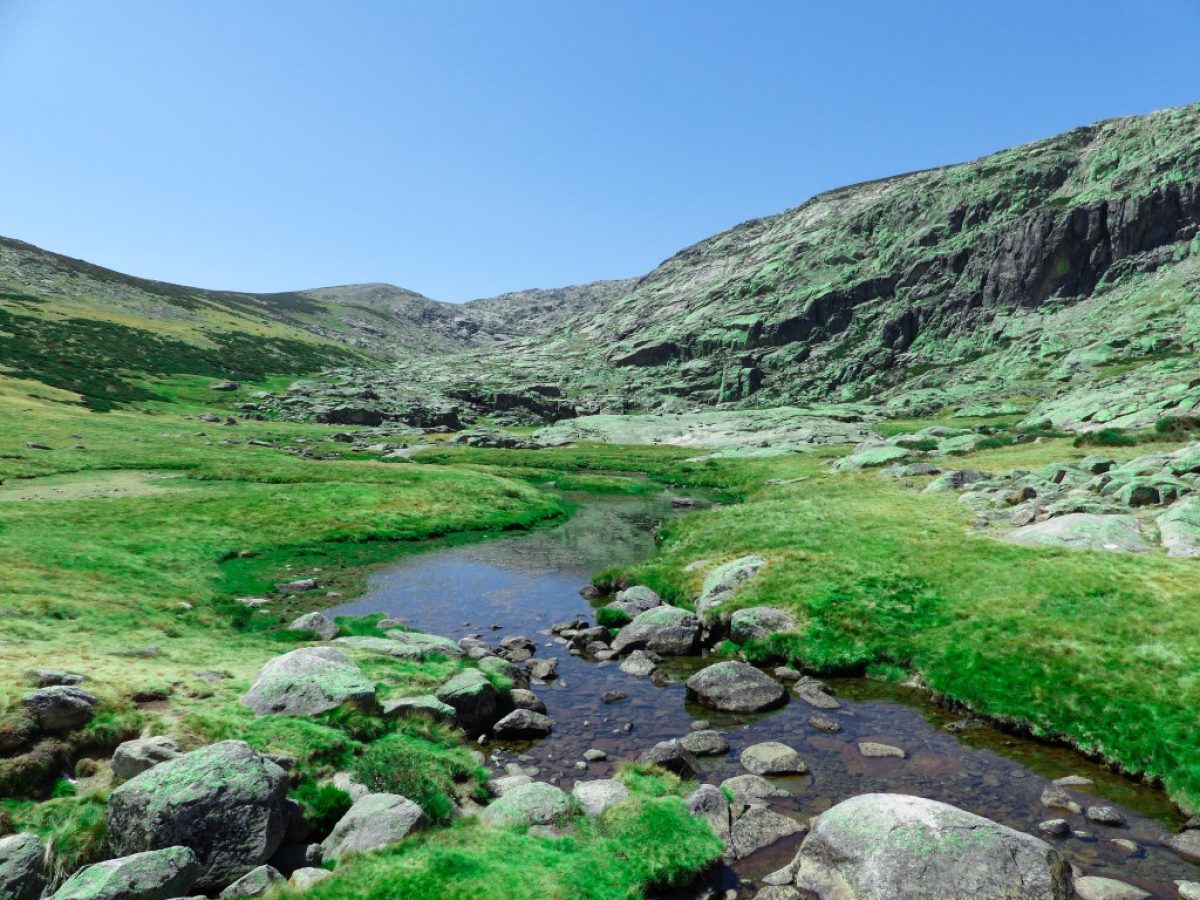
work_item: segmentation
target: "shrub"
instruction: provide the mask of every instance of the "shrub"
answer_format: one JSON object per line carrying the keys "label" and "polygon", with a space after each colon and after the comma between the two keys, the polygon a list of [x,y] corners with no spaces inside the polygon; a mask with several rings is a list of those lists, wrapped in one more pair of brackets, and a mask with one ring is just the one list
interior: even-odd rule
{"label": "shrub", "polygon": [[1155,424],[1155,432],[1161,435],[1177,435],[1200,431],[1200,417],[1192,416],[1162,416]]}
{"label": "shrub", "polygon": [[609,628],[620,628],[627,624],[631,621],[631,617],[623,610],[606,607],[602,607],[596,610],[595,617],[597,625]]}
{"label": "shrub", "polygon": [[1107,428],[1078,435],[1073,442],[1073,446],[1077,447],[1096,446],[1110,447],[1127,446],[1134,446],[1138,443],[1136,438],[1119,429],[1113,428]]}
{"label": "shrub", "polygon": [[317,834],[327,834],[353,804],[348,793],[329,783],[319,784],[313,780],[309,779],[302,782],[290,795],[302,807],[305,824]]}

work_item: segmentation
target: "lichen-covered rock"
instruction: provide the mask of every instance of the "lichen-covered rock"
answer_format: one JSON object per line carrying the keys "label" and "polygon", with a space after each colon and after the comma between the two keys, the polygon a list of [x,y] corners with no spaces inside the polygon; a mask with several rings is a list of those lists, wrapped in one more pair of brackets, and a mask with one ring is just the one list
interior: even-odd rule
{"label": "lichen-covered rock", "polygon": [[638,614],[630,623],[622,628],[612,642],[611,646],[613,650],[621,653],[641,649],[665,655],[686,655],[695,652],[699,642],[701,627],[700,619],[691,612],[672,606],[659,606]]}
{"label": "lichen-covered rock", "polygon": [[809,769],[796,750],[780,742],[770,741],[752,745],[743,750],[740,756],[740,762],[748,772],[758,775],[786,775],[807,773]]}
{"label": "lichen-covered rock", "polygon": [[195,885],[202,869],[192,850],[182,846],[174,846],[158,850],[143,852],[94,864],[79,871],[64,883],[52,896],[52,900],[167,900],[187,894]]}
{"label": "lichen-covered rock", "polygon": [[349,852],[365,852],[396,844],[409,834],[428,825],[428,820],[419,806],[403,796],[387,793],[373,793],[365,796],[355,802],[322,843],[323,859],[336,861]]}
{"label": "lichen-covered rock", "polygon": [[551,732],[553,725],[552,720],[543,714],[526,709],[517,709],[501,718],[493,727],[493,732],[497,738],[509,740],[529,739],[543,737]]}
{"label": "lichen-covered rock", "polygon": [[280,872],[270,865],[263,865],[252,870],[225,888],[219,895],[220,900],[238,900],[236,898],[259,897],[264,895],[273,888],[283,885],[287,881]]}
{"label": "lichen-covered rock", "polygon": [[7,900],[37,900],[41,897],[47,881],[44,863],[46,848],[37,836],[29,833],[20,833],[0,838],[0,898]]}
{"label": "lichen-covered rock", "polygon": [[708,756],[723,755],[729,751],[729,743],[723,734],[711,729],[702,729],[688,734],[679,739],[680,744],[690,752],[698,756]]}
{"label": "lichen-covered rock", "polygon": [[720,617],[720,607],[730,599],[741,585],[755,577],[766,564],[766,560],[762,556],[750,555],[727,562],[712,570],[704,579],[700,593],[695,602],[696,613],[705,624],[712,624]]}
{"label": "lichen-covered rock", "polygon": [[761,671],[746,663],[738,661],[725,661],[705,668],[690,677],[686,682],[689,695],[704,706],[726,712],[741,713],[751,713],[773,708],[786,702],[787,694],[783,686]]}
{"label": "lichen-covered rock", "polygon": [[848,471],[885,466],[905,459],[909,456],[911,451],[902,447],[890,444],[864,444],[855,449],[852,453],[838,460],[833,467],[837,471]]}
{"label": "lichen-covered rock", "polygon": [[301,892],[306,891],[322,881],[332,877],[334,873],[326,869],[311,867],[304,867],[293,872],[290,877],[289,884],[294,891]]}
{"label": "lichen-covered rock", "polygon": [[301,616],[290,623],[288,627],[289,631],[308,632],[323,640],[327,641],[335,639],[339,632],[338,626],[321,612],[315,611]]}
{"label": "lichen-covered rock", "polygon": [[1159,529],[1161,542],[1169,557],[1190,558],[1200,557],[1200,497],[1191,496],[1175,503],[1156,520]]}
{"label": "lichen-covered rock", "polygon": [[480,813],[480,819],[489,824],[502,826],[521,825],[548,825],[569,813],[570,803],[568,796],[559,788],[543,782],[533,782],[512,788],[490,804]]}
{"label": "lichen-covered rock", "polygon": [[55,732],[72,730],[87,724],[94,716],[99,705],[98,699],[89,692],[78,687],[67,685],[56,685],[39,689],[26,694],[21,701],[41,730]]}
{"label": "lichen-covered rock", "polygon": [[1070,868],[1058,851],[1041,840],[957,808],[931,800],[897,794],[866,794],[842,802],[812,820],[811,830],[801,846],[796,886],[817,893],[825,900],[895,900],[906,896],[937,900],[971,897],[977,900],[1070,900],[1073,894]]}
{"label": "lichen-covered rock", "polygon": [[614,604],[630,612],[631,617],[652,608],[662,605],[662,600],[659,594],[648,587],[643,585],[634,585],[618,592],[614,599]]}
{"label": "lichen-covered rock", "polygon": [[764,806],[752,806],[734,821],[731,828],[728,845],[734,857],[739,859],[744,858],[786,837],[802,833],[806,830],[804,825]]}
{"label": "lichen-covered rock", "polygon": [[594,818],[601,815],[610,808],[628,798],[629,792],[625,785],[614,779],[599,779],[595,780],[577,782],[572,789],[572,796],[580,805],[587,816]]}
{"label": "lichen-covered rock", "polygon": [[769,800],[788,796],[789,792],[777,787],[761,775],[745,774],[727,779],[721,783],[721,788],[728,791],[731,795],[735,804],[742,806],[749,806],[766,805]]}
{"label": "lichen-covered rock", "polygon": [[1076,900],[1146,900],[1151,897],[1149,893],[1119,880],[1096,876],[1084,876],[1075,880],[1074,884]]}
{"label": "lichen-covered rock", "polygon": [[797,626],[796,619],[790,612],[773,607],[753,607],[735,611],[730,618],[730,638],[740,645],[752,640],[761,640],[776,632],[793,631]]}
{"label": "lichen-covered rock", "polygon": [[366,709],[375,703],[375,686],[362,673],[357,664],[341,651],[330,647],[306,647],[278,656],[264,665],[254,685],[241,701],[258,715],[278,714],[312,716],[349,703]]}
{"label": "lichen-covered rock", "polygon": [[406,718],[416,715],[426,715],[439,721],[448,722],[453,720],[455,716],[455,708],[441,701],[435,696],[430,694],[411,697],[397,698],[386,700],[381,705],[382,712],[385,718],[397,719]]}
{"label": "lichen-covered rock", "polygon": [[688,750],[678,738],[660,742],[642,753],[637,760],[641,763],[656,765],[683,778],[696,778],[700,771],[700,766],[698,761],[692,753]]}
{"label": "lichen-covered rock", "polygon": [[733,823],[730,802],[724,791],[714,785],[702,785],[687,797],[685,803],[688,810],[692,815],[707,822],[721,840],[728,843],[731,828]]}
{"label": "lichen-covered rock", "polygon": [[501,705],[501,692],[477,669],[465,669],[440,686],[436,693],[436,698],[454,709],[456,719],[463,728],[473,730],[488,726],[497,718]]}
{"label": "lichen-covered rock", "polygon": [[462,647],[449,638],[417,632],[389,630],[386,638],[363,636],[352,636],[337,638],[334,643],[356,649],[412,661],[422,661],[434,656],[439,656],[456,659],[466,655]]}
{"label": "lichen-covered rock", "polygon": [[1073,513],[1019,528],[1007,535],[1007,540],[1024,546],[1043,547],[1058,547],[1077,550],[1099,550],[1111,552],[1143,552],[1153,549],[1143,536],[1137,521],[1132,515],[1101,515],[1085,513]]}
{"label": "lichen-covered rock", "polygon": [[124,855],[185,845],[197,855],[201,868],[196,886],[205,890],[219,888],[269,860],[281,843],[285,829],[285,808],[288,780],[285,771],[241,741],[227,741],[208,746],[149,769],[112,791],[107,810],[108,840],[114,852]]}
{"label": "lichen-covered rock", "polygon": [[114,752],[111,763],[112,770],[115,777],[122,780],[127,780],[161,763],[177,758],[181,755],[177,744],[168,737],[157,736],[126,741],[118,746]]}

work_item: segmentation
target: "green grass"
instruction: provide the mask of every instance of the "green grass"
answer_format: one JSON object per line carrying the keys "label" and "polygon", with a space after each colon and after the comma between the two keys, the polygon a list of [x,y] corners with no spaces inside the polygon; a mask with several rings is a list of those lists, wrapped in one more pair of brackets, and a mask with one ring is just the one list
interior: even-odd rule
{"label": "green grass", "polygon": [[482,896],[498,900],[523,900],[534,897],[550,900],[627,900],[689,883],[696,873],[721,856],[721,844],[708,827],[691,816],[679,799],[648,777],[630,783],[633,797],[596,820],[576,819],[571,830],[560,837],[537,836],[522,831],[491,828],[469,819],[446,829],[423,833],[383,852],[354,857],[338,867],[335,877],[316,886],[307,894],[315,900],[389,900],[394,897],[427,897],[442,900],[472,900]]}

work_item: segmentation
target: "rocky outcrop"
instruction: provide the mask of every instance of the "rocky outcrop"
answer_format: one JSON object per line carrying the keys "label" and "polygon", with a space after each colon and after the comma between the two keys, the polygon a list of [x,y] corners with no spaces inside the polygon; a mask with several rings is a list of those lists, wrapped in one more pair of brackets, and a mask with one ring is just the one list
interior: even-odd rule
{"label": "rocky outcrop", "polygon": [[1071,900],[1072,888],[1071,870],[1058,851],[1039,839],[943,803],[910,796],[890,794],[866,794],[846,800],[814,818],[800,850],[796,886],[819,894],[825,900],[893,900],[900,897],[954,898],[968,896],[982,900]]}
{"label": "rocky outcrop", "polygon": [[285,827],[285,803],[289,780],[282,769],[241,741],[216,743],[149,769],[112,791],[107,810],[108,840],[115,853],[125,855],[180,846],[190,848],[199,860],[200,872],[196,886],[204,890],[222,887],[271,858],[283,839]]}
{"label": "rocky outcrop", "polygon": [[1013,543],[1037,547],[1058,547],[1076,550],[1093,550],[1134,553],[1148,551],[1152,548],[1143,535],[1136,518],[1126,515],[1101,515],[1085,513],[1073,513],[1019,528],[1009,534],[1006,539]]}

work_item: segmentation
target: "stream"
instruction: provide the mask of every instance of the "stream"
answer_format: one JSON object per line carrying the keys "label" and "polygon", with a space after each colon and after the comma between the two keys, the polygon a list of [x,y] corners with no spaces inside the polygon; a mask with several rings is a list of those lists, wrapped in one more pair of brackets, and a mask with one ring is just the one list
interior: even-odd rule
{"label": "stream", "polygon": [[[616,661],[597,662],[574,656],[550,632],[551,624],[584,614],[592,622],[593,605],[578,592],[597,571],[642,560],[654,554],[653,526],[675,514],[669,493],[631,498],[567,495],[579,507],[573,516],[555,527],[410,556],[375,573],[362,597],[328,611],[329,615],[361,615],[383,611],[414,628],[458,639],[476,633],[493,645],[507,635],[526,635],[538,644],[536,658],[557,657],[559,676],[553,683],[533,685],[555,726],[550,736],[535,742],[487,744],[488,763],[502,776],[505,762],[538,768],[537,780],[553,781],[568,791],[576,780],[610,777],[618,765],[663,740],[681,737],[701,718],[726,735],[732,749],[725,757],[700,757],[703,780],[714,784],[743,772],[737,755],[750,744],[772,740],[793,746],[809,765],[809,775],[771,779],[794,795],[771,803],[773,809],[803,822],[849,796],[870,792],[909,793],[944,801],[1034,835],[1041,820],[1066,817],[1075,833],[1051,840],[1085,874],[1118,878],[1162,898],[1177,898],[1175,879],[1200,880],[1200,870],[1158,843],[1160,837],[1181,827],[1182,818],[1162,792],[1123,778],[1069,750],[1013,736],[980,724],[954,734],[943,727],[959,718],[931,704],[917,690],[861,679],[827,679],[843,708],[834,712],[843,730],[829,735],[807,724],[815,710],[793,695],[782,709],[750,716],[721,714],[686,702],[683,680],[710,661],[698,657],[664,658],[661,666],[677,680],[664,686],[621,672]],[[1072,774],[1092,779],[1095,785],[1072,789],[1081,803],[1116,805],[1128,820],[1120,828],[1094,824],[1079,815],[1043,808],[1039,797],[1050,780]],[[704,884],[753,896],[752,883],[790,861],[800,840],[796,835],[723,869]],[[874,740],[904,748],[907,759],[861,757],[856,743]],[[588,748],[603,750],[609,758],[576,768]],[[601,695],[617,689],[627,698],[607,705]]]}

